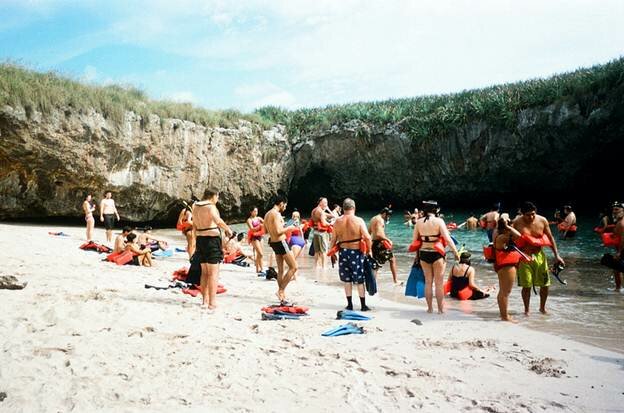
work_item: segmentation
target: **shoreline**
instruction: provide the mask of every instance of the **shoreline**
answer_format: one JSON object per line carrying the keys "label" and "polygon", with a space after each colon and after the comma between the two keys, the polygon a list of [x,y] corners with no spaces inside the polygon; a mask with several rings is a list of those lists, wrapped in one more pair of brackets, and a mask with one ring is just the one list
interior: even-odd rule
{"label": "shoreline", "polygon": [[[218,310],[212,315],[199,310],[200,298],[191,298],[176,291],[146,290],[143,284],[167,284],[174,270],[187,265],[184,253],[156,260],[153,268],[118,266],[100,261],[103,256],[77,249],[84,236],[82,227],[16,226],[0,224],[5,242],[3,275],[14,275],[30,284],[21,291],[0,290],[4,310],[0,316],[0,333],[6,338],[0,358],[0,391],[8,394],[0,408],[12,411],[88,410],[159,411],[183,410],[251,411],[318,410],[375,411],[399,410],[448,411],[618,411],[624,400],[619,384],[624,378],[624,359],[620,354],[522,326],[490,321],[453,311],[442,316],[426,314],[423,305],[403,304],[375,296],[370,298],[372,321],[357,322],[367,330],[364,335],[323,338],[321,332],[346,322],[335,320],[335,313],[343,307],[344,291],[304,275],[287,287],[287,293],[296,303],[310,307],[310,316],[303,320],[260,321],[260,306],[274,303],[275,282],[258,279],[252,269],[222,264],[220,281],[229,291],[218,298]],[[71,237],[51,237],[46,231],[56,229],[69,233]],[[33,251],[27,256],[21,253],[25,248]],[[96,228],[96,239],[104,233]]]}

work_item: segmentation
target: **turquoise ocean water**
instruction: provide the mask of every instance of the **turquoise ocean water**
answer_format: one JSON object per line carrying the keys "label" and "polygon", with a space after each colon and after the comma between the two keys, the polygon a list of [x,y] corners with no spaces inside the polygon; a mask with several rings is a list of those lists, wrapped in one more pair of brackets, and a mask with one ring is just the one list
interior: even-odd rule
{"label": "turquoise ocean water", "polygon": [[[561,285],[554,278],[547,305],[550,315],[543,315],[538,312],[539,296],[533,295],[531,301],[531,314],[528,318],[524,316],[519,286],[513,289],[510,299],[510,313],[523,325],[530,328],[553,333],[623,353],[624,333],[624,295],[608,290],[613,287],[612,271],[598,264],[603,253],[612,251],[602,246],[598,235],[592,232],[598,218],[587,216],[578,216],[579,230],[575,239],[558,241],[560,252],[566,263],[566,268],[561,274],[561,278],[567,280],[568,285]],[[491,265],[483,259],[482,248],[487,242],[486,233],[481,230],[469,231],[461,229],[452,232],[453,236],[472,253],[472,265],[476,268],[477,282],[481,287],[498,285],[498,278]],[[387,225],[387,233],[394,243],[398,266],[399,279],[406,281],[415,255],[406,251],[412,237],[412,229],[404,225],[402,213],[396,213]],[[495,296],[484,300],[459,302],[451,298],[447,298],[447,308],[451,311],[461,311],[491,321],[494,329],[498,322],[499,314]],[[393,286],[389,267],[387,263],[378,274],[379,291],[382,297],[392,300],[416,304],[419,299],[404,296],[404,286]],[[330,267],[323,271],[313,271],[311,258],[306,252],[298,259],[301,275],[341,288],[336,269]],[[461,223],[469,216],[468,212],[445,211],[445,222]],[[185,245],[180,233],[174,230],[157,230],[156,232],[179,240],[180,246]],[[374,213],[358,212],[367,222]],[[244,230],[244,224],[237,224],[232,226],[236,230]],[[454,259],[449,255],[447,274]],[[265,257],[271,254],[265,240]],[[548,249],[549,265],[552,265],[552,252]],[[423,310],[422,306],[415,307],[415,315]]]}

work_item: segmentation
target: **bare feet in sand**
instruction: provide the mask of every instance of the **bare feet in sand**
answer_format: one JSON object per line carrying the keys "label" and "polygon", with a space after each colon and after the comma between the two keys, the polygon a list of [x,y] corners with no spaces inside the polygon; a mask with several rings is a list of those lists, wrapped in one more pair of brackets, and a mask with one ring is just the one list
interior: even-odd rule
{"label": "bare feet in sand", "polygon": [[433,313],[433,309],[432,308],[428,308],[427,311],[427,313]]}
{"label": "bare feet in sand", "polygon": [[540,308],[539,312],[540,310],[540,314],[541,312],[543,315],[547,315],[549,314],[546,310],[545,308]]}
{"label": "bare feet in sand", "polygon": [[510,322],[516,324],[518,323],[518,321],[509,316],[506,318],[501,318],[501,321]]}

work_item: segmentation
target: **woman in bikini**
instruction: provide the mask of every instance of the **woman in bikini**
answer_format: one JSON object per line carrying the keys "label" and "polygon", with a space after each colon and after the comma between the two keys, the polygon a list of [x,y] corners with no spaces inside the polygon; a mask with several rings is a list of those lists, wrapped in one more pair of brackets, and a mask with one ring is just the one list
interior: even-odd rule
{"label": "woman in bikini", "polygon": [[[251,235],[248,239],[253,249],[254,253],[254,259],[256,271],[259,275],[262,271],[263,265],[263,258],[262,243],[263,235]],[[254,207],[251,211],[246,223],[248,227],[249,231],[254,232],[260,231],[263,225],[263,218],[258,216],[258,208]]]}
{"label": "woman in bikini", "polygon": [[86,237],[87,241],[93,241],[93,233],[94,229],[95,221],[93,214],[96,208],[95,204],[92,200],[92,195],[88,194],[82,205],[83,211],[85,215],[86,227]]}
{"label": "woman in bikini", "polygon": [[[508,313],[508,306],[509,296],[516,279],[517,269],[520,261],[515,260],[521,258],[520,253],[514,247],[513,240],[522,236],[521,233],[511,226],[508,215],[503,214],[497,223],[497,234],[494,239],[494,246],[496,258],[494,268],[498,275],[499,281],[499,291],[497,297],[501,320],[506,321],[515,322]],[[514,253],[517,259],[513,259]]]}
{"label": "woman in bikini", "polygon": [[444,313],[444,274],[446,265],[444,245],[446,243],[451,249],[456,259],[459,261],[459,254],[451,238],[445,223],[443,219],[437,217],[438,207],[437,202],[433,201],[423,201],[423,208],[424,214],[423,218],[418,219],[414,227],[413,241],[423,243],[419,251],[420,263],[425,276],[425,296],[428,308],[427,312],[432,314],[433,310],[432,299],[433,301],[433,285],[435,282],[435,293],[438,309],[438,313]]}

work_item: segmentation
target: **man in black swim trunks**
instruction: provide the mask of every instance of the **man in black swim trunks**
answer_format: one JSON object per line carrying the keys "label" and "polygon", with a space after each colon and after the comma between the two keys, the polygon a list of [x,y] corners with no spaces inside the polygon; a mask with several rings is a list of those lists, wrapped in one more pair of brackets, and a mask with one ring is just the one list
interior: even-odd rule
{"label": "man in black swim trunks", "polygon": [[384,207],[379,214],[373,217],[370,222],[369,228],[372,239],[372,250],[373,258],[381,265],[385,264],[388,260],[390,263],[390,267],[394,284],[398,284],[396,260],[393,254],[391,245],[392,243],[385,233],[385,225],[389,220],[392,212],[388,207]]}
{"label": "man in black swim trunks", "polygon": [[217,190],[209,187],[205,192],[202,201],[194,203],[192,210],[193,220],[193,230],[196,240],[196,253],[201,264],[202,271],[200,287],[203,298],[202,306],[212,310],[216,309],[216,294],[218,282],[219,269],[219,265],[223,258],[222,241],[220,229],[223,229],[227,237],[231,236],[232,232],[228,226],[220,217],[219,211],[216,206],[219,198],[219,194]]}
{"label": "man in black swim trunks", "polygon": [[[286,300],[285,289],[294,276],[298,268],[295,258],[286,241],[286,233],[295,228],[294,226],[284,227],[284,221],[282,215],[286,208],[287,204],[287,200],[285,196],[281,195],[276,195],[273,208],[267,212],[264,218],[265,231],[269,234],[269,244],[275,253],[278,269],[278,274],[277,278],[278,288],[277,296],[280,301],[280,304],[284,305],[288,304]],[[284,275],[284,263],[288,264],[288,271]]]}
{"label": "man in black swim trunks", "polygon": [[106,239],[109,244],[112,240],[112,233],[115,226],[115,217],[119,222],[120,218],[118,212],[116,208],[115,202],[112,198],[112,194],[111,191],[105,191],[105,198],[101,200],[100,207],[100,221],[104,223],[106,231]]}

